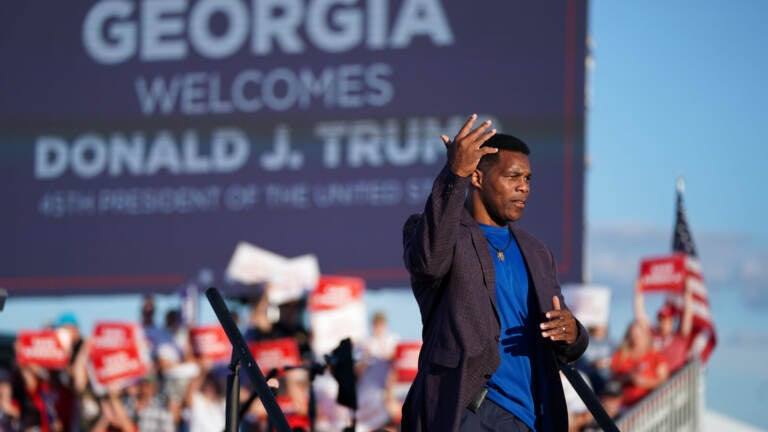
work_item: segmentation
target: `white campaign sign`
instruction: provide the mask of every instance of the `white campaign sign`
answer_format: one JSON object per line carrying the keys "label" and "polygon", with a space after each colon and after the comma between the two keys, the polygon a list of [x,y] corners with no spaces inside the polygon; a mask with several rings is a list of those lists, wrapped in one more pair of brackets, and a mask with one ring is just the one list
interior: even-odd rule
{"label": "white campaign sign", "polygon": [[245,242],[239,242],[229,263],[226,272],[227,277],[234,281],[245,284],[266,284],[270,303],[275,304],[280,304],[299,299],[313,290],[317,284],[320,275],[318,261],[315,255],[308,254],[290,259]]}
{"label": "white campaign sign", "polygon": [[575,284],[567,284],[563,286],[563,294],[569,308],[579,321],[586,327],[597,325],[607,325],[609,317],[610,303],[611,293],[610,288],[604,286]]}

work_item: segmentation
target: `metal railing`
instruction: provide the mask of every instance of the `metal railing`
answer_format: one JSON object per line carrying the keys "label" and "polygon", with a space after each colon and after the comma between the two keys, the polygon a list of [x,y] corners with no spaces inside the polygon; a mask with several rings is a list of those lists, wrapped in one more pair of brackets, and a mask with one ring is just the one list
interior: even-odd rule
{"label": "metal railing", "polygon": [[617,423],[618,428],[623,432],[696,432],[701,430],[701,419],[703,404],[703,391],[702,368],[697,360],[687,364],[673,375],[662,385],[644,398],[621,416]]}

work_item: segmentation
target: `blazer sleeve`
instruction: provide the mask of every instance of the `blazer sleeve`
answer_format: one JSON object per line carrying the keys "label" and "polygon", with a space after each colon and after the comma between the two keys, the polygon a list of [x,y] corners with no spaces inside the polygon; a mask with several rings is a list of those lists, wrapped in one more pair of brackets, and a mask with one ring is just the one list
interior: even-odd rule
{"label": "blazer sleeve", "polygon": [[418,280],[439,280],[447,274],[452,264],[453,252],[458,239],[461,216],[463,211],[466,194],[470,184],[470,178],[457,176],[446,165],[434,181],[432,190],[427,200],[423,213],[412,215],[406,222],[403,229],[404,260],[405,265],[412,277]]}
{"label": "blazer sleeve", "polygon": [[572,344],[562,343],[555,343],[555,351],[558,361],[562,364],[572,363],[578,359],[585,351],[588,345],[588,340],[589,340],[587,331],[581,323],[576,319],[578,334],[576,341]]}

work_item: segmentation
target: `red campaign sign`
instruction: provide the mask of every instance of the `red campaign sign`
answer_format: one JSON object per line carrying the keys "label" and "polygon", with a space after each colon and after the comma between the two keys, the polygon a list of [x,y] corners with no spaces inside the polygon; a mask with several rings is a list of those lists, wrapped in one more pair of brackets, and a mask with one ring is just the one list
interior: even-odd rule
{"label": "red campaign sign", "polygon": [[666,256],[648,258],[641,260],[639,281],[643,291],[660,291],[683,292],[685,281],[687,275],[685,254],[675,254]]}
{"label": "red campaign sign", "polygon": [[252,342],[248,344],[249,348],[264,375],[268,374],[270,370],[275,369],[280,371],[287,366],[298,366],[301,362],[298,345],[295,339],[291,338],[280,338],[271,340]]}
{"label": "red campaign sign", "polygon": [[190,342],[195,356],[216,362],[225,361],[231,359],[232,348],[231,344],[222,326],[217,324],[211,325],[190,327],[189,331],[190,337]]}
{"label": "red campaign sign", "polygon": [[145,375],[148,370],[148,366],[141,354],[138,346],[134,345],[129,347],[115,350],[96,350],[92,349],[89,353],[89,359],[92,366],[95,378],[99,385],[105,386],[130,379],[139,378]]}
{"label": "red campaign sign", "polygon": [[137,323],[127,322],[98,322],[95,326],[92,335],[91,349],[96,350],[110,350],[129,349],[139,343],[142,331]]}
{"label": "red campaign sign", "polygon": [[365,280],[361,278],[348,276],[334,276],[322,275],[319,280],[316,288],[310,295],[308,302],[308,307],[311,311],[332,310],[355,301],[361,301],[365,287]]}
{"label": "red campaign sign", "polygon": [[397,345],[393,359],[393,365],[396,375],[396,379],[398,383],[412,382],[416,375],[418,370],[418,362],[419,354],[422,344],[420,341],[414,341],[412,342],[402,342]]}
{"label": "red campaign sign", "polygon": [[16,360],[18,365],[36,365],[51,369],[62,369],[66,368],[69,362],[69,347],[64,345],[63,341],[58,335],[56,330],[51,330],[29,331],[18,331],[17,340],[18,345],[16,355]]}
{"label": "red campaign sign", "polygon": [[122,382],[143,376],[148,370],[146,346],[141,327],[136,322],[119,322],[104,321],[96,323],[92,332],[89,359],[97,383],[103,386]]}

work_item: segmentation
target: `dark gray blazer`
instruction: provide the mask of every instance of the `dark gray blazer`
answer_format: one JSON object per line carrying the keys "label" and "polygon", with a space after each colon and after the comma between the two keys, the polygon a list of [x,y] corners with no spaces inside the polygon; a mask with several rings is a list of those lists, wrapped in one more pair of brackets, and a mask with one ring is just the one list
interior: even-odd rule
{"label": "dark gray blazer", "polygon": [[[403,234],[405,264],[411,276],[412,289],[420,309],[423,328],[422,336],[423,344],[419,358],[419,370],[404,404],[401,431],[406,432],[442,432],[458,430],[461,413],[498,367],[500,362],[499,348],[500,322],[496,307],[494,262],[484,234],[465,207],[465,197],[470,185],[470,179],[456,176],[446,166],[436,179],[423,213],[412,215],[405,224]],[[567,431],[567,413],[557,364],[575,361],[586,349],[588,342],[587,332],[577,320],[579,332],[576,342],[571,345],[538,337],[534,357],[535,400],[540,431]],[[539,311],[529,311],[541,321],[545,320],[544,313],[553,309],[552,297],[557,295],[564,306],[553,255],[545,245],[523,230],[511,224],[512,232],[519,245],[538,299]]]}

